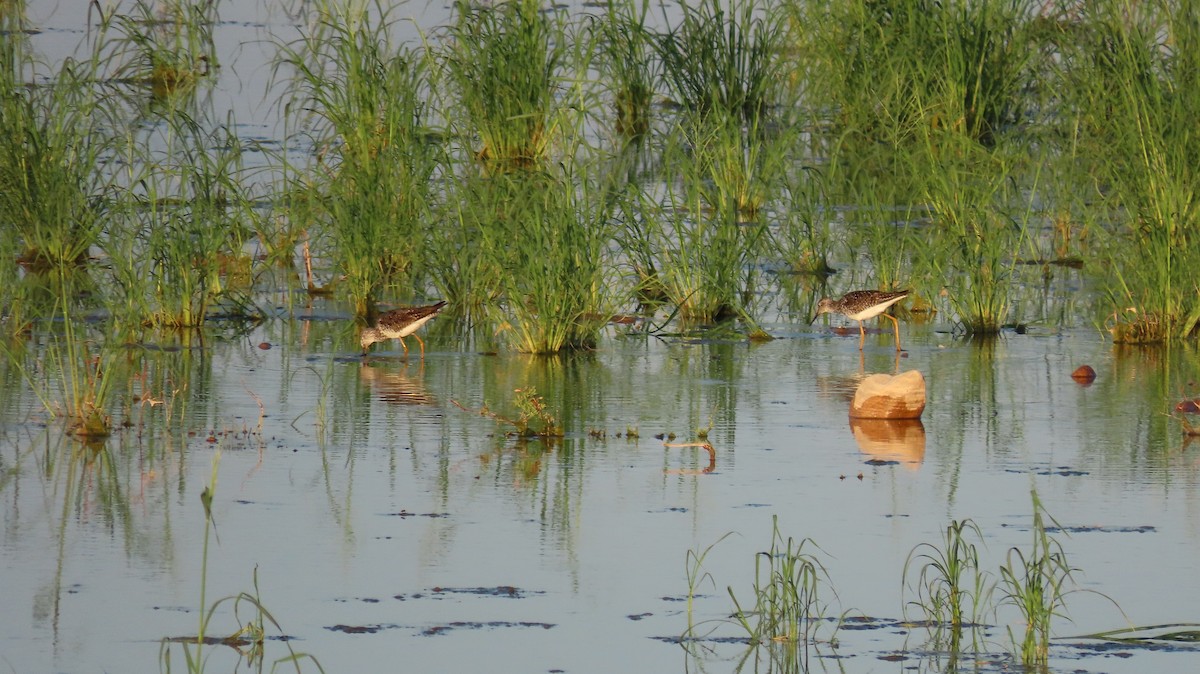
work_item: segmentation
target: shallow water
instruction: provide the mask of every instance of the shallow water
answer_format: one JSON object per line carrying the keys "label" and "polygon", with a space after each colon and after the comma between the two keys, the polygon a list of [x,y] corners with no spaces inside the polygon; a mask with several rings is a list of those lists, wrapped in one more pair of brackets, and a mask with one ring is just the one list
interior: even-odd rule
{"label": "shallow water", "polygon": [[[901,592],[904,561],[918,543],[938,543],[950,520],[971,518],[985,534],[984,567],[995,575],[1010,547],[1031,545],[1032,488],[1063,529],[1053,531],[1078,571],[1067,619],[1054,623],[1060,638],[1124,626],[1196,621],[1200,590],[1192,576],[1200,545],[1197,454],[1168,413],[1181,398],[1199,396],[1200,357],[1195,348],[1120,350],[1095,329],[1032,330],[981,343],[956,338],[945,323],[901,323],[906,356],[895,360],[890,333],[873,331],[860,357],[857,334],[786,312],[767,328],[775,341],[605,335],[597,352],[552,358],[476,353],[446,317],[431,324],[423,364],[384,344],[365,363],[355,352],[354,328],[338,306],[303,308],[288,294],[277,317],[243,335],[239,326],[211,325],[202,341],[131,346],[129,355],[155,374],[140,388],[153,402],[114,396],[131,426],[91,448],[66,438],[24,379],[43,370],[55,325],[39,324],[27,345],[9,345],[0,361],[0,664],[14,672],[155,671],[164,638],[195,636],[204,609],[218,599],[255,588],[281,629],[268,628],[267,662],[286,655],[285,645],[317,657],[328,673],[401,668],[418,671],[734,671],[746,653],[727,588],[749,601],[758,553],[768,548],[776,515],[782,535],[813,540],[828,571],[826,615],[853,618],[831,644],[824,626],[810,666],[852,672],[944,669],[947,654],[925,651],[926,631],[901,624],[911,593]],[[280,132],[269,91],[271,40],[294,38],[298,21],[270,2],[223,6],[215,36],[224,60],[209,101],[218,118],[231,109],[243,136],[271,142]],[[930,398],[920,427],[852,428],[848,401],[864,372],[922,372]],[[1052,671],[1137,672],[1194,669],[1193,649],[1138,647],[1067,638],[1051,647]],[[567,429],[561,443],[518,442],[478,409],[514,416],[513,390],[533,386]],[[85,29],[57,3],[29,2],[34,47],[52,62],[70,53]],[[958,665],[1011,670],[1009,630],[1021,631],[1017,616],[1004,609],[983,630],[985,653],[964,655]],[[1077,287],[1036,295],[1021,315],[1040,324],[1083,323],[1072,304]],[[704,637],[685,649],[677,642],[687,629],[688,553],[709,549],[693,617]],[[232,671],[240,664],[232,647],[209,646],[209,671]],[[215,613],[209,635],[228,636],[238,625],[227,602]],[[687,443],[708,427],[714,460],[700,447],[666,447],[660,433]],[[217,469],[208,556],[202,492]],[[1087,362],[1100,374],[1089,387],[1071,380],[1071,370]],[[436,26],[445,7],[420,4]],[[182,649],[172,645],[172,667],[181,667]]]}
{"label": "shallow water", "polygon": [[[432,330],[425,362],[402,360],[394,342],[363,362],[355,356],[349,322],[278,321],[241,339],[157,356],[192,361],[194,388],[182,430],[161,432],[170,404],[134,408],[140,422],[93,450],[63,439],[31,396],[7,404],[1,455],[4,529],[0,574],[7,609],[0,620],[0,653],[14,671],[141,671],[154,669],[162,638],[196,634],[203,564],[204,516],[200,498],[219,450],[206,602],[251,588],[256,568],[262,600],[297,651],[314,654],[328,671],[365,671],[398,660],[417,671],[531,671],[678,670],[700,661],[707,670],[732,671],[745,646],[718,638],[738,636],[726,587],[748,600],[756,553],[769,547],[773,515],[785,536],[812,539],[829,573],[830,615],[869,616],[872,629],[840,630],[838,647],[822,642],[816,652],[846,671],[875,671],[900,652],[928,669],[937,661],[919,657],[925,630],[902,628],[901,574],[907,554],[919,543],[937,543],[950,520],[971,517],[985,534],[984,568],[995,571],[1010,546],[1030,547],[1031,487],[1067,533],[1056,532],[1083,587],[1112,597],[1135,625],[1188,621],[1198,598],[1191,576],[1200,547],[1196,457],[1166,413],[1195,374],[1192,352],[1119,352],[1092,331],[1006,336],[987,344],[965,342],[926,325],[902,325],[907,353],[899,368],[921,370],[930,390],[922,431],[908,431],[901,446],[873,447],[847,423],[848,399],[863,370],[889,372],[896,366],[889,333],[871,334],[861,363],[855,332],[818,326],[762,345],[612,336],[594,353],[551,359],[466,352],[449,330]],[[505,438],[503,425],[472,412],[484,405],[510,415],[512,389],[534,385],[568,430],[554,446]],[[1053,670],[1142,671],[1192,662],[1191,650],[1090,652],[1087,642],[1068,640],[1053,646]],[[686,554],[710,547],[694,618],[716,629],[694,660],[675,641],[686,629]],[[1057,621],[1060,637],[1126,626],[1122,613],[1099,596],[1081,593],[1068,598],[1073,623]],[[658,432],[686,442],[711,421],[715,469],[702,449],[665,447]],[[990,659],[1002,659],[1015,616],[1001,612],[988,632]],[[233,650],[211,646],[213,672],[233,667]],[[1082,362],[1100,373],[1090,387],[1068,376]],[[237,627],[222,609],[208,632],[223,637]],[[267,656],[281,658],[282,644],[273,642]]]}

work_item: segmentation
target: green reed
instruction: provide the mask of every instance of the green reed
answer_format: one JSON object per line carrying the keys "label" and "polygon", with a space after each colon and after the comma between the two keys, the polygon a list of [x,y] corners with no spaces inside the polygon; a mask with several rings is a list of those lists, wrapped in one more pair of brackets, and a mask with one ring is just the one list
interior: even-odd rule
{"label": "green reed", "polygon": [[1023,156],[1022,149],[1005,145],[991,150],[954,133],[934,133],[929,136],[928,156],[934,164],[929,169],[926,197],[934,219],[934,228],[929,234],[932,255],[925,260],[936,276],[950,279],[950,302],[963,329],[970,335],[996,334],[1007,320],[1012,306],[1011,291],[1013,272],[1022,248],[1029,244],[1029,224],[1033,218],[1031,197],[1020,194],[1010,175],[1018,167]]}
{"label": "green reed", "polygon": [[449,302],[446,311],[484,322],[501,295],[500,280],[503,267],[501,261],[484,252],[492,240],[485,236],[487,229],[520,217],[520,206],[509,199],[506,179],[497,179],[474,172],[449,176],[446,188],[446,197],[434,213],[424,251],[424,264],[429,280],[439,296]]}
{"label": "green reed", "polygon": [[792,648],[802,647],[806,649],[817,640],[821,626],[827,621],[828,603],[822,597],[823,586],[829,582],[828,574],[818,558],[805,550],[806,546],[816,547],[809,538],[796,542],[792,537],[784,538],[778,527],[778,519],[776,515],[773,519],[773,529],[771,545],[767,551],[757,553],[755,559],[754,606],[748,610],[742,607],[731,587],[728,591],[735,607],[733,618],[746,632],[753,645],[780,643]]}
{"label": "green reed", "polygon": [[1028,28],[1035,5],[1028,0],[988,0],[983,2],[960,0],[941,5],[940,11],[946,15],[941,24],[945,58],[943,70],[945,96],[949,99],[947,119],[951,127],[986,146],[994,146],[998,135],[1022,124],[1028,104],[1027,90],[1031,86],[1034,71],[1040,67],[1036,58],[1039,54],[1032,46]]}
{"label": "green reed", "polygon": [[907,588],[915,591],[916,599],[905,603],[905,611],[910,605],[918,608],[931,626],[934,643],[942,643],[944,630],[949,630],[949,646],[951,651],[958,651],[964,624],[977,625],[988,607],[993,585],[988,579],[988,574],[981,570],[976,542],[982,542],[983,536],[977,524],[970,519],[953,521],[946,527],[941,547],[928,543],[919,544],[910,553],[906,559],[902,575],[902,589]]}
{"label": "green reed", "polygon": [[833,272],[828,260],[835,240],[830,225],[830,214],[821,206],[829,201],[825,190],[825,178],[818,170],[805,168],[782,171],[780,205],[778,211],[768,216],[778,222],[770,231],[772,252],[781,260],[787,269],[794,273],[824,276]]}
{"label": "green reed", "polygon": [[1200,145],[1194,122],[1200,114],[1200,28],[1195,7],[1188,3],[1155,2],[1134,4],[1117,0],[1087,5],[1077,17],[1065,17],[1055,38],[1064,55],[1061,77],[1071,151],[1066,159],[1082,166],[1087,187],[1095,194],[1092,207],[1108,221],[1105,255],[1113,260],[1102,277],[1111,307],[1119,319],[1112,331],[1117,342],[1152,342],[1187,338],[1200,334],[1200,284],[1194,271],[1200,262],[1200,198],[1195,190],[1200,171],[1195,161]]}
{"label": "green reed", "polygon": [[555,99],[562,77],[559,70],[564,60],[567,43],[562,13],[558,11],[543,12],[538,0],[505,0],[495,3],[479,3],[472,0],[456,0],[455,17],[439,54],[439,60],[456,97],[445,112],[456,136],[467,142],[479,142],[473,154],[488,166],[499,168],[530,166],[544,160],[555,136],[557,120]]}
{"label": "green reed", "polygon": [[657,290],[679,308],[682,319],[705,322],[742,314],[759,272],[758,263],[770,241],[760,205],[776,197],[780,184],[780,163],[768,165],[777,155],[765,160],[759,153],[758,142],[728,114],[696,115],[684,113],[668,139],[663,152],[663,165],[667,169],[665,194],[660,197],[645,191],[639,213],[632,216],[643,221],[623,233],[635,249],[649,253],[655,268],[642,270],[643,277],[650,271],[655,276],[640,281],[654,283]]}
{"label": "green reed", "polygon": [[392,33],[399,21],[391,9],[374,2],[371,11],[331,3],[319,6],[320,21],[296,43],[282,48],[278,69],[291,69],[294,84],[285,108],[313,126],[315,164],[296,178],[294,196],[289,206],[289,217],[301,221],[333,262],[358,315],[370,315],[381,292],[391,284],[404,288],[415,274],[414,265],[419,261],[438,153],[427,126],[428,75],[422,53],[394,43]]}
{"label": "green reed", "polygon": [[806,65],[802,65],[803,88],[831,109],[836,133],[869,143],[881,140],[891,142],[919,139],[911,134],[920,129],[942,129],[959,133],[990,146],[998,133],[1018,123],[1025,113],[1026,91],[1037,69],[1038,51],[1030,48],[1029,27],[1033,5],[1027,0],[987,0],[981,1],[890,0],[882,2],[857,1],[842,3],[793,5],[790,14],[794,39]]}

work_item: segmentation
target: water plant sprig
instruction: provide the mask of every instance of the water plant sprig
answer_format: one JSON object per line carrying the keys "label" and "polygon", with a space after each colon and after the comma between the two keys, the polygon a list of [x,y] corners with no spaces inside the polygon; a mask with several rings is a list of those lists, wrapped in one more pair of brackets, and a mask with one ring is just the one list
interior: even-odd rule
{"label": "water plant sprig", "polygon": [[979,556],[976,543],[982,541],[982,534],[977,524],[969,519],[951,521],[945,530],[941,547],[930,543],[919,544],[907,556],[902,574],[902,586],[915,592],[916,598],[904,604],[904,611],[913,606],[922,612],[931,630],[934,643],[942,643],[944,632],[949,631],[949,647],[952,652],[958,650],[964,625],[976,625],[990,604],[990,597],[994,586],[987,573],[980,568]]}
{"label": "water plant sprig", "polygon": [[[197,635],[182,637],[165,637],[160,641],[159,659],[163,672],[172,672],[172,644],[180,644],[186,672],[190,674],[200,674],[206,670],[207,658],[204,653],[205,646],[215,644],[231,647],[253,668],[257,663],[260,671],[265,652],[264,648],[268,626],[282,635],[283,631],[279,623],[262,602],[258,581],[258,568],[253,571],[253,592],[243,592],[218,599],[209,605],[206,598],[210,538],[216,538],[216,526],[212,510],[216,490],[221,451],[219,447],[212,456],[210,477],[199,497],[204,513],[204,528],[199,591],[199,619]],[[211,624],[218,611],[229,603],[238,628],[228,636],[215,639],[209,636]],[[309,661],[323,674],[324,669],[314,655],[303,653],[297,653],[285,639],[287,654],[274,661],[274,668],[282,664],[291,664],[299,674],[302,662]],[[244,621],[239,614],[243,606],[249,606],[252,616]]]}
{"label": "water plant sprig", "polygon": [[715,582],[710,573],[704,570],[704,561],[715,546],[733,534],[733,532],[728,532],[702,550],[688,550],[686,554],[685,572],[688,586],[686,611],[687,615],[687,627],[682,638],[686,640],[695,637],[696,625],[693,616],[694,606],[698,588],[703,582],[707,581],[715,587]]}
{"label": "water plant sprig", "polygon": [[[514,430],[510,435],[525,439],[537,437],[550,439],[563,437],[564,433],[555,415],[547,405],[543,397],[531,385],[526,387],[514,389],[512,403],[518,413],[515,418],[506,417],[491,410],[486,403],[477,413],[501,423],[512,426]],[[451,403],[465,411],[471,411],[456,401]]]}
{"label": "water plant sprig", "polygon": [[1058,524],[1046,511],[1035,490],[1032,494],[1033,506],[1032,547],[1027,551],[1017,547],[1010,548],[1005,561],[1000,568],[1000,586],[1002,603],[1015,607],[1025,621],[1025,629],[1019,640],[1010,626],[1009,634],[1023,664],[1027,666],[1043,665],[1048,661],[1051,623],[1055,617],[1065,617],[1067,595],[1073,590],[1075,568],[1070,565],[1061,543],[1047,532],[1045,522],[1047,518],[1058,528]]}
{"label": "water plant sprig", "polygon": [[[736,609],[732,618],[745,631],[752,645],[780,643],[792,648],[810,648],[818,639],[821,627],[828,622],[829,603],[823,598],[823,590],[829,583],[828,573],[819,558],[804,549],[818,547],[811,539],[795,540],[790,536],[785,539],[778,526],[778,517],[774,515],[771,547],[755,555],[755,576],[752,607],[744,608],[732,588],[727,589]],[[835,620],[830,638],[836,634],[837,624]]]}

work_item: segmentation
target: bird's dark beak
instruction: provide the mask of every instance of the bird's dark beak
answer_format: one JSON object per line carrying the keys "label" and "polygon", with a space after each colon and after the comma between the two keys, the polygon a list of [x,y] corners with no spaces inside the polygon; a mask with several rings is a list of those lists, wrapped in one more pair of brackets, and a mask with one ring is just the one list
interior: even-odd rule
{"label": "bird's dark beak", "polygon": [[814,315],[812,319],[810,321],[810,326],[815,323],[815,322],[820,315],[818,312],[818,314]]}

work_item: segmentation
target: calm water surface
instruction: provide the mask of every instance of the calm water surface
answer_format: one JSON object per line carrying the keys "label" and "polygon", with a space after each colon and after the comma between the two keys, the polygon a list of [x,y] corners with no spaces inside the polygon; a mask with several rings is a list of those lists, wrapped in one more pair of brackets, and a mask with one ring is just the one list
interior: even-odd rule
{"label": "calm water surface", "polygon": [[[250,589],[256,568],[261,596],[297,650],[316,655],[328,671],[368,671],[399,662],[416,671],[502,671],[733,670],[743,645],[708,642],[713,652],[694,661],[672,640],[686,630],[686,553],[712,546],[694,619],[714,621],[714,637],[735,636],[727,587],[749,598],[756,553],[769,547],[773,515],[784,535],[814,540],[828,569],[831,612],[891,621],[902,619],[901,574],[907,554],[920,542],[936,542],[951,519],[971,517],[986,534],[985,568],[995,570],[1010,546],[1030,547],[1031,487],[1070,535],[1056,534],[1079,572],[1077,585],[1113,597],[1135,625],[1190,620],[1198,597],[1192,574],[1200,549],[1196,449],[1183,446],[1177,423],[1163,415],[1189,381],[1170,377],[1188,354],[1153,351],[1120,353],[1092,331],[1006,336],[990,344],[966,343],[922,325],[903,326],[907,354],[899,367],[923,372],[930,392],[922,429],[880,446],[848,425],[848,399],[862,371],[893,371],[890,334],[871,335],[861,364],[855,334],[777,324],[782,339],[761,345],[612,336],[596,353],[551,359],[466,352],[447,330],[433,330],[425,363],[403,361],[392,344],[364,363],[355,357],[349,322],[276,321],[237,340],[161,355],[190,362],[193,380],[184,433],[161,432],[168,405],[141,407],[142,422],[91,450],[61,439],[32,396],[7,404],[1,455],[4,522],[0,577],[5,596],[0,651],[11,671],[151,671],[163,637],[196,634],[205,531],[200,495],[220,454],[213,512],[217,534],[207,556],[208,600]],[[900,665],[878,659],[921,646],[925,632],[892,627],[839,633],[839,646],[818,649],[844,671],[891,671]],[[563,421],[569,436],[554,446],[505,439],[502,425],[456,406],[511,414],[511,390],[534,385]],[[1062,671],[1146,671],[1147,666],[1190,667],[1193,653],[1137,650],[1092,654],[1076,639],[1055,645],[1053,667]],[[1120,612],[1096,595],[1080,593],[1068,602],[1075,624],[1059,620],[1056,633],[1066,636],[1127,625]],[[711,420],[715,470],[702,449],[664,447],[658,432],[689,440]],[[1004,626],[1018,619],[1001,611],[990,634],[995,655],[1010,647]],[[1086,361],[1100,373],[1090,388],[1072,381],[1070,371]],[[209,632],[223,636],[237,629],[228,611],[219,611]],[[233,652],[213,647],[213,671],[234,667]],[[910,665],[937,668],[911,653]]]}
{"label": "calm water surface", "polygon": [[[903,627],[902,568],[914,545],[937,542],[952,519],[972,518],[985,534],[984,567],[995,574],[1010,547],[1031,545],[1032,488],[1066,532],[1055,532],[1077,572],[1077,587],[1111,596],[1126,614],[1095,593],[1074,593],[1055,634],[1065,637],[1128,625],[1198,621],[1200,538],[1197,455],[1168,414],[1181,397],[1200,395],[1196,348],[1120,350],[1092,329],[1033,332],[981,343],[954,338],[943,324],[903,324],[902,370],[920,370],[929,387],[922,427],[899,430],[850,427],[849,399],[863,373],[897,371],[890,334],[871,334],[861,359],[855,330],[840,334],[787,312],[767,330],[779,338],[769,343],[607,335],[596,352],[552,359],[475,353],[444,318],[431,325],[425,362],[404,361],[393,343],[365,362],[356,355],[353,327],[335,307],[290,308],[245,335],[212,328],[203,342],[130,347],[164,374],[143,389],[164,404],[142,404],[117,396],[132,425],[92,448],[63,437],[22,374],[39,372],[54,325],[39,325],[29,342],[0,359],[0,669],[16,672],[137,672],[158,670],[162,638],[195,635],[203,607],[254,586],[295,650],[315,655],[329,673],[395,670],[438,672],[735,671],[744,653],[726,587],[748,602],[758,553],[770,546],[773,516],[785,536],[813,540],[828,571],[829,615],[868,616],[870,630],[843,630],[812,652],[811,669],[862,672],[943,669],[945,659],[923,653],[924,630]],[[219,119],[230,109],[246,138],[275,139],[280,127],[268,86],[273,41],[294,39],[301,21],[278,2],[224,6],[215,36],[224,59],[210,102]],[[1051,670],[1101,672],[1182,671],[1196,667],[1192,649],[1096,648],[1096,642],[1064,638],[1052,648]],[[512,416],[513,389],[535,387],[563,424],[568,437],[551,445],[507,439],[504,425],[474,412],[484,407]],[[31,45],[52,62],[71,53],[85,31],[80,11],[63,12],[64,3],[30,1]],[[687,554],[708,549],[693,619],[714,630],[690,656],[676,641],[687,628]],[[985,632],[984,669],[1010,669],[1008,628],[1022,630],[1016,615],[1000,610]],[[212,509],[216,528],[205,557],[205,519],[200,497],[216,465],[218,477]],[[232,671],[240,665],[231,647],[208,647],[208,671]],[[699,448],[665,447],[659,433],[687,443],[708,427],[716,461]],[[215,615],[208,633],[224,637],[238,628],[227,603]],[[441,4],[413,5],[428,30],[450,15]],[[1068,375],[1085,362],[1100,374],[1091,386],[1080,386]],[[267,662],[287,652],[277,639],[267,644]]]}

